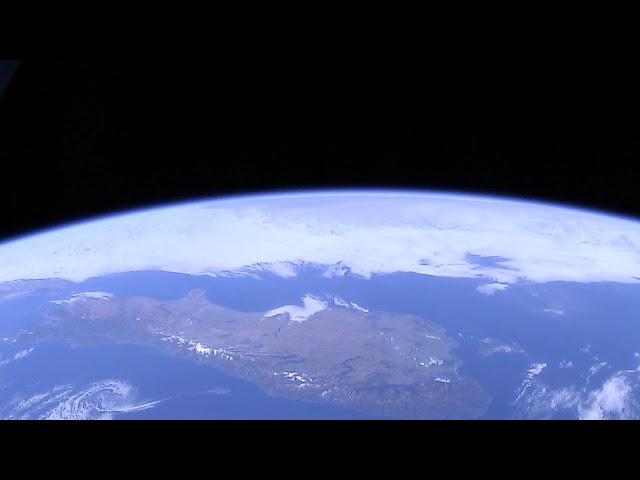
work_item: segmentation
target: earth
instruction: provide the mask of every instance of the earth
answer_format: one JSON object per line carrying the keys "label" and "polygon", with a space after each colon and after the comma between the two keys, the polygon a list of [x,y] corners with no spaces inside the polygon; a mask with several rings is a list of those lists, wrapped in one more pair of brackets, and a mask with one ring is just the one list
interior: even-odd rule
{"label": "earth", "polygon": [[413,191],[315,191],[213,199],[135,211],[60,227],[0,244],[0,419],[632,419],[640,417],[640,224],[637,220],[570,207],[505,198]]}

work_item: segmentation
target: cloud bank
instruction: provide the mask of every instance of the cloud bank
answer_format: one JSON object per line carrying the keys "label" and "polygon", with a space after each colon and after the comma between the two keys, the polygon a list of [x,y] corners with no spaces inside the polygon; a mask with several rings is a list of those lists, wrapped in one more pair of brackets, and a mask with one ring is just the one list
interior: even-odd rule
{"label": "cloud bank", "polygon": [[[65,227],[0,245],[0,282],[22,279],[61,278],[76,281],[111,273],[153,269],[192,274],[216,274],[243,269],[258,264],[268,265],[273,273],[287,277],[295,276],[294,264],[305,261],[328,266],[326,276],[341,275],[347,271],[365,277],[378,273],[409,272],[438,276],[488,279],[483,293],[494,293],[502,286],[522,280],[534,282],[565,281],[588,282],[606,281],[636,283],[640,275],[640,223],[590,212],[544,205],[481,197],[428,194],[359,192],[258,197],[177,205],[127,214]],[[505,259],[497,263],[477,261],[485,257]]]}

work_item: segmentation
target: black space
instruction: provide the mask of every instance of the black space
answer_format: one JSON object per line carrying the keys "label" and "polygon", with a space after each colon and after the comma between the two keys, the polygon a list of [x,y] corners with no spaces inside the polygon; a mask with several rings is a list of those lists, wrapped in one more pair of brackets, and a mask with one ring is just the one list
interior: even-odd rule
{"label": "black space", "polygon": [[484,192],[568,203],[640,216],[639,173],[636,164],[640,154],[640,68],[637,64],[601,63],[573,63],[347,64],[236,64],[209,62],[115,62],[22,61],[0,102],[0,204],[2,208],[1,237],[9,237],[40,228],[103,213],[193,197],[293,188],[344,187],[403,187]]}

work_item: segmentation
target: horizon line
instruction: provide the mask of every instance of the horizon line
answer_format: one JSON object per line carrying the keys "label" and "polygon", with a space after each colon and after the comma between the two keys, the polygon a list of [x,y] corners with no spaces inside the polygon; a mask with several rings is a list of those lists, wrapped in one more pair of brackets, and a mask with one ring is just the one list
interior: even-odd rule
{"label": "horizon line", "polygon": [[137,207],[127,210],[119,210],[61,223],[56,225],[35,230],[27,233],[0,239],[0,247],[54,231],[80,226],[89,223],[104,221],[114,218],[145,213],[150,211],[191,206],[208,203],[227,203],[238,202],[255,199],[263,199],[268,200],[285,198],[342,197],[364,197],[411,198],[428,197],[444,199],[510,204],[521,204],[531,206],[538,206],[576,212],[634,223],[640,222],[640,218],[629,215],[568,203],[556,203],[552,201],[523,196],[516,196],[464,191],[423,189],[391,187],[387,188],[373,187],[332,187],[330,188],[304,188],[289,190],[256,191],[244,193],[216,194],[209,196],[199,196],[188,199],[162,202],[156,204]]}

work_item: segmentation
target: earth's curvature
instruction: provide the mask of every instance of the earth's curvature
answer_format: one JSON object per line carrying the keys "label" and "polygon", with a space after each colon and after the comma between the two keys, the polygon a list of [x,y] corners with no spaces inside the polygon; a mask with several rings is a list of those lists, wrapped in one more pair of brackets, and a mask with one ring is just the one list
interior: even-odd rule
{"label": "earth's curvature", "polygon": [[412,419],[489,418],[639,418],[640,405],[640,223],[632,219],[561,206],[480,196],[402,191],[323,191],[226,198],[165,206],[75,224],[0,244],[0,419],[267,418],[408,418]]}

